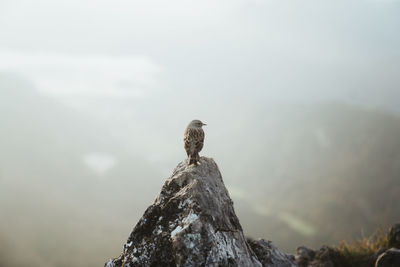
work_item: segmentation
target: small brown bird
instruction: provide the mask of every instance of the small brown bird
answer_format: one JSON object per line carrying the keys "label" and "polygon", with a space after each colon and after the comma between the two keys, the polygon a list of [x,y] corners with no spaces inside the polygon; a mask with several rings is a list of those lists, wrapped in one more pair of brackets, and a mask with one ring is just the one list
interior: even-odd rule
{"label": "small brown bird", "polygon": [[199,154],[203,147],[205,134],[202,128],[203,125],[207,125],[198,120],[194,120],[189,123],[189,124],[186,129],[184,135],[184,147],[188,156],[189,160],[189,165],[194,164],[196,166],[200,159]]}

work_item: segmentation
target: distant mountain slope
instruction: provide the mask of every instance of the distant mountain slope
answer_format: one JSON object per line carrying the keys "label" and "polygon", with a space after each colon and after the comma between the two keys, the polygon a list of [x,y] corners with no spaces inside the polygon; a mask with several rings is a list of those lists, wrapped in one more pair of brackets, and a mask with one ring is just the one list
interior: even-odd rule
{"label": "distant mountain slope", "polygon": [[[362,231],[367,235],[381,226],[386,227],[400,219],[400,210],[396,207],[400,200],[400,117],[382,111],[357,108],[341,104],[328,104],[311,106],[301,109],[289,111],[277,121],[270,117],[259,118],[258,124],[274,124],[265,131],[253,131],[258,134],[251,139],[259,140],[256,144],[249,142],[252,147],[248,148],[245,143],[238,149],[242,152],[236,155],[238,162],[243,157],[247,158],[252,166],[258,165],[264,168],[250,168],[255,179],[246,179],[245,191],[255,193],[247,205],[253,205],[253,211],[258,214],[258,224],[248,218],[248,223],[253,225],[249,234],[255,236],[267,236],[288,250],[292,250],[303,242],[314,247],[327,242],[334,243],[341,239],[359,237]],[[239,169],[236,177],[249,176],[248,169],[244,175]],[[256,154],[251,154],[256,146],[260,152]],[[249,124],[242,127],[251,127]]]}

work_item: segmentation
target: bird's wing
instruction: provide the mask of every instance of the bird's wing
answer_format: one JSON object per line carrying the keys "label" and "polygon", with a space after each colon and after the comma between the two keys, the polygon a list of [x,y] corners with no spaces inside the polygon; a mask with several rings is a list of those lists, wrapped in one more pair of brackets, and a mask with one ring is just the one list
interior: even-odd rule
{"label": "bird's wing", "polygon": [[197,136],[195,145],[195,149],[196,153],[198,153],[202,150],[204,143],[204,139],[205,135],[203,129],[200,129],[195,132],[197,132]]}

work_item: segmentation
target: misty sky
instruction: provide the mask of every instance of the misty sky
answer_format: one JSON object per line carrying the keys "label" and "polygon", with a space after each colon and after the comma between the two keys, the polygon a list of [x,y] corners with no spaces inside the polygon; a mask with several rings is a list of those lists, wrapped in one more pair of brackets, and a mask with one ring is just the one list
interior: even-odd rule
{"label": "misty sky", "polygon": [[[400,95],[400,0],[312,1],[233,0],[227,1],[84,1],[80,0],[56,1],[45,0],[35,1],[1,0],[0,5],[0,70],[19,74],[33,83],[39,91],[58,98],[67,104],[95,112],[100,112],[93,104],[94,99],[129,99],[140,101],[159,96],[180,94],[186,92],[206,92],[219,98],[222,104],[232,96],[276,102],[311,102],[323,100],[339,100],[364,105],[375,106],[398,110]],[[200,109],[207,103],[193,103]],[[170,104],[178,104],[181,99],[177,99]]]}

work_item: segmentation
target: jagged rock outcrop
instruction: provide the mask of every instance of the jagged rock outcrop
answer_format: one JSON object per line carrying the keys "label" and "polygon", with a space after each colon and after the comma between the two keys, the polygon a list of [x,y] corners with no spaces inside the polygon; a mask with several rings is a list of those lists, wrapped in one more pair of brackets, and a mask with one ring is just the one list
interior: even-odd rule
{"label": "jagged rock outcrop", "polygon": [[165,183],[155,201],[146,211],[135,227],[123,248],[122,255],[105,263],[107,267],[122,266],[242,266],[297,266],[294,258],[283,253],[266,241],[253,241],[249,244],[244,235],[238,219],[234,212],[233,203],[225,186],[216,163],[210,158],[201,157],[199,166],[188,166],[186,161],[181,162],[175,169],[172,175]]}

